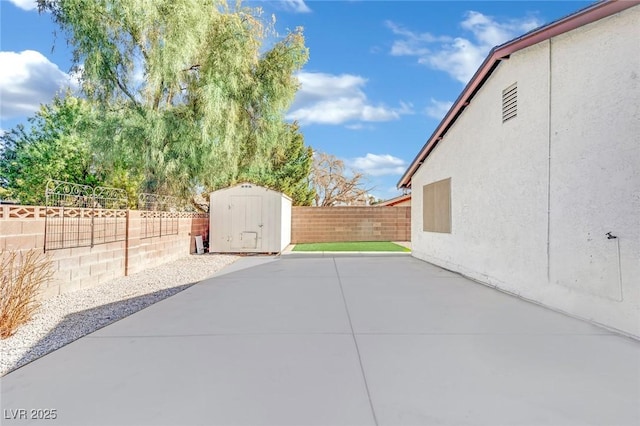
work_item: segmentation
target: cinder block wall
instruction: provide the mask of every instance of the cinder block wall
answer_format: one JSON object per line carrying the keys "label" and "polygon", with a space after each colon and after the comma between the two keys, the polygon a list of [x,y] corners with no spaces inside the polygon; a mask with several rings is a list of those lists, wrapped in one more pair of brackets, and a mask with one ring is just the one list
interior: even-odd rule
{"label": "cinder block wall", "polygon": [[292,243],[334,242],[355,241],[410,241],[411,235],[411,207],[381,207],[371,206],[369,207],[292,207]]}
{"label": "cinder block wall", "polygon": [[[76,247],[48,251],[46,255],[52,261],[53,277],[41,290],[40,298],[45,299],[58,294],[94,286],[124,274],[124,263],[125,241],[119,241],[87,247]],[[46,208],[37,206],[0,206],[0,251],[15,251],[24,252],[33,249],[43,252],[45,244],[45,226]]]}
{"label": "cinder block wall", "polygon": [[195,236],[201,235],[206,242],[209,238],[209,229],[210,223],[208,214],[194,214],[191,220],[191,224],[190,235],[192,236],[190,246],[190,253],[196,253],[197,251],[195,240]]}
{"label": "cinder block wall", "polygon": [[[67,292],[95,286],[118,277],[127,275],[171,261],[196,251],[194,236],[208,234],[208,215],[193,213],[178,213],[178,234],[147,238],[141,238],[142,222],[142,212],[129,210],[127,221],[127,239],[123,241],[97,244],[92,247],[78,247],[52,250],[48,250],[46,254],[51,259],[54,272],[52,279],[42,288],[40,298],[44,299]],[[45,243],[45,223],[46,211],[43,206],[0,206],[0,251],[16,251],[25,252],[31,249],[43,251]]]}
{"label": "cinder block wall", "polygon": [[195,235],[207,235],[209,226],[208,215],[195,213],[178,213],[178,233],[173,235],[164,235],[147,238],[143,238],[144,211],[129,210],[128,240],[126,274],[131,274],[175,260],[187,254],[196,252]]}

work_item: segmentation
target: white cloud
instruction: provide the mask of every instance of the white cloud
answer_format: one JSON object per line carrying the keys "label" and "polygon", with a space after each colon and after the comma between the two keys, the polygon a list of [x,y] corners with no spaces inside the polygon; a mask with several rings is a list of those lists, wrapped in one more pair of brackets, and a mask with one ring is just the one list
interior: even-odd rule
{"label": "white cloud", "polygon": [[462,28],[472,32],[478,41],[487,46],[495,46],[503,43],[515,37],[531,30],[541,25],[540,21],[533,17],[529,17],[521,19],[510,19],[505,22],[498,22],[493,18],[474,11],[467,12],[466,18],[461,24]]}
{"label": "white cloud", "polygon": [[430,101],[430,105],[425,108],[425,112],[427,116],[434,118],[438,120],[441,120],[449,110],[454,103],[450,101],[439,101],[431,97]]}
{"label": "white cloud", "polygon": [[300,72],[297,76],[301,84],[294,103],[286,119],[297,120],[302,124],[312,124],[310,123],[337,125],[348,122],[370,122],[389,121],[399,119],[401,115],[413,113],[411,104],[401,102],[398,108],[392,108],[382,104],[375,105],[370,103],[362,89],[366,84],[366,79],[360,76],[347,74],[337,75],[322,73]]}
{"label": "white cloud", "polygon": [[364,125],[361,123],[354,123],[356,124],[345,125],[345,128],[352,130],[360,130],[364,128]]}
{"label": "white cloud", "polygon": [[34,10],[37,8],[37,4],[36,0],[8,0],[12,3],[19,8],[20,8],[27,11]]}
{"label": "white cloud", "polygon": [[415,33],[391,21],[386,21],[385,24],[394,34],[404,37],[402,39],[394,41],[390,53],[395,56],[423,56],[429,54],[430,50],[427,46],[428,44],[436,42],[447,42],[451,41],[451,38],[446,36],[437,37],[429,33]]}
{"label": "white cloud", "polygon": [[312,11],[305,2],[304,0],[285,0],[281,1],[282,6],[283,4],[284,9],[296,13],[309,13]]}
{"label": "white cloud", "polygon": [[469,33],[470,37],[435,36],[429,33],[419,33],[409,30],[389,21],[386,24],[399,39],[395,40],[389,54],[396,56],[416,56],[420,63],[445,72],[462,83],[468,82],[492,47],[499,45],[539,26],[541,22],[533,16],[520,19],[510,19],[500,22],[494,18],[475,11],[468,11],[460,25],[463,30]]}
{"label": "white cloud", "polygon": [[58,66],[50,61],[39,52],[30,50],[26,50],[19,53],[13,52],[0,52],[0,61],[3,65],[0,69],[0,117],[3,119],[28,115],[39,109],[41,103],[48,103],[58,91],[66,87],[75,87],[76,80],[66,73],[60,70]]}
{"label": "white cloud", "polygon": [[395,175],[400,175],[405,172],[406,166],[405,161],[401,159],[388,154],[379,155],[368,153],[363,157],[357,157],[348,162],[350,166],[372,176]]}

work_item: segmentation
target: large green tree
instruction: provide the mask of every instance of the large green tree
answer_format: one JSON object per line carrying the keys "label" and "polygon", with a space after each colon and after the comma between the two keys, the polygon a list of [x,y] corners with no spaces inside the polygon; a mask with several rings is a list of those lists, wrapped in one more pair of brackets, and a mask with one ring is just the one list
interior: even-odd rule
{"label": "large green tree", "polygon": [[134,171],[126,158],[106,164],[101,160],[100,155],[93,150],[89,141],[96,138],[96,131],[108,117],[99,114],[91,102],[85,99],[75,97],[68,92],[63,96],[56,96],[51,104],[44,105],[30,118],[28,126],[19,125],[0,136],[0,198],[16,200],[23,204],[42,204],[45,200],[45,187],[48,180],[53,179],[92,186],[99,185],[120,188],[127,191],[130,206],[135,206],[142,176]]}
{"label": "large green tree", "polygon": [[225,186],[230,183],[236,183],[242,181],[248,181],[285,193],[291,197],[294,205],[310,206],[315,198],[315,191],[309,184],[308,178],[312,170],[313,158],[313,149],[304,145],[304,136],[299,131],[299,127],[297,123],[285,125],[282,129],[282,133],[277,137],[284,142],[271,152],[272,157],[269,162],[271,166],[267,171],[259,168],[253,169],[251,161],[241,161],[237,182],[224,182],[220,187]]}
{"label": "large green tree", "polygon": [[283,115],[291,103],[298,87],[294,74],[306,62],[308,55],[301,29],[289,33],[266,50],[263,45],[266,35],[274,36],[270,24],[265,24],[259,10],[246,8],[238,4],[231,8],[225,1],[207,0],[38,0],[39,10],[49,12],[65,34],[73,50],[73,60],[81,80],[84,94],[100,109],[101,118],[92,133],[94,149],[102,165],[128,163],[130,172],[144,176],[144,190],[185,196],[199,189],[211,189],[223,182],[235,182],[243,170],[255,175],[264,176],[282,169],[279,154],[293,149],[293,138],[281,137],[290,131]]}
{"label": "large green tree", "polygon": [[82,184],[95,185],[103,180],[94,166],[91,152],[86,139],[83,135],[90,124],[90,108],[87,102],[70,96],[56,97],[50,105],[43,105],[35,115],[29,119],[30,126],[19,125],[0,136],[2,150],[0,154],[1,197],[16,200],[23,204],[43,204],[45,196],[45,186],[48,179],[56,179]]}

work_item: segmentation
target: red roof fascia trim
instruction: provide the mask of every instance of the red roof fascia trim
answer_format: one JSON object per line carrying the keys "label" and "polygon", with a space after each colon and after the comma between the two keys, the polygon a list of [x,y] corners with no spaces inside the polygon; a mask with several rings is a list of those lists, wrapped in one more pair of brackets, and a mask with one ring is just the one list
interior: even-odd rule
{"label": "red roof fascia trim", "polygon": [[416,170],[454,122],[471,99],[491,74],[499,60],[513,53],[538,43],[635,6],[640,4],[640,0],[612,0],[601,2],[558,21],[552,23],[492,49],[487,57],[471,79],[461,94],[418,154],[414,159],[397,184],[398,188],[411,186],[410,181]]}
{"label": "red roof fascia trim", "polygon": [[636,5],[640,4],[640,1],[634,0],[615,0],[613,1],[596,3],[590,8],[583,10],[558,21],[541,28],[496,48],[495,54],[500,58],[522,49],[586,25],[627,9]]}
{"label": "red roof fascia trim", "polygon": [[387,206],[394,206],[397,204],[405,201],[411,199],[411,194],[405,194],[389,200],[380,203],[378,206],[386,207]]}

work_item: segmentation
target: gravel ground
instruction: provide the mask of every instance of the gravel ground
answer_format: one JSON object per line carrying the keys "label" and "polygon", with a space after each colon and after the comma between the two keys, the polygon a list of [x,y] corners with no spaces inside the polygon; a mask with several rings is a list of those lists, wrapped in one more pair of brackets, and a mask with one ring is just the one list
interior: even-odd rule
{"label": "gravel ground", "polygon": [[24,325],[11,337],[0,341],[0,377],[77,339],[175,294],[208,277],[237,260],[239,256],[208,254],[198,256],[193,255],[125,277],[121,277],[95,287],[64,294],[43,301],[31,321]]}

